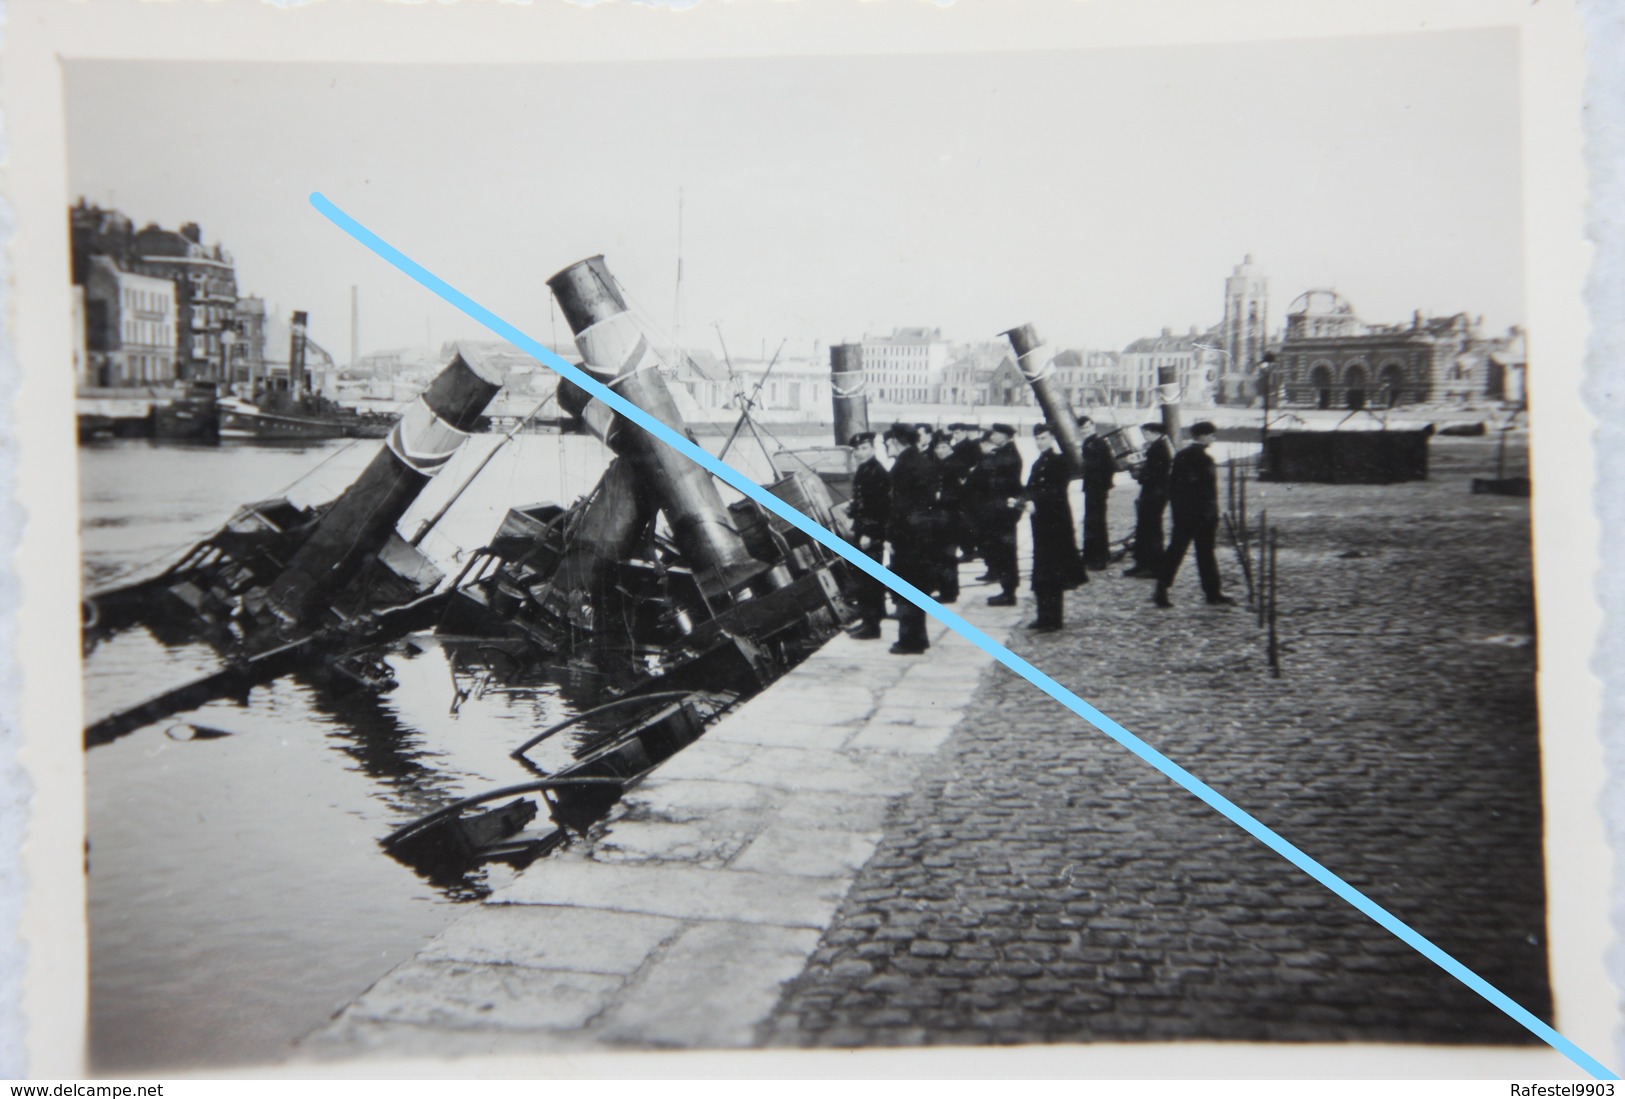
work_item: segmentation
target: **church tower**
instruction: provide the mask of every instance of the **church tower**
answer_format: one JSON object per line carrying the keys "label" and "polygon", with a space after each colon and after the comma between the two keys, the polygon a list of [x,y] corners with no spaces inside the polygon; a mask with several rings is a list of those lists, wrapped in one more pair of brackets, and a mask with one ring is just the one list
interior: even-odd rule
{"label": "church tower", "polygon": [[1255,376],[1258,364],[1265,350],[1268,330],[1268,280],[1255,266],[1250,253],[1226,280],[1223,328],[1223,346],[1227,354],[1221,368],[1219,392],[1227,398],[1234,396],[1244,400],[1251,395],[1250,379]]}

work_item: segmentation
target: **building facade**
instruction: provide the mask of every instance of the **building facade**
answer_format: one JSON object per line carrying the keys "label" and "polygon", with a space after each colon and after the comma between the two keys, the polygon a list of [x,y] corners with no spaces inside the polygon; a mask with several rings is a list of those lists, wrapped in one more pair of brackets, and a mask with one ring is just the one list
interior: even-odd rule
{"label": "building facade", "polygon": [[954,358],[944,369],[938,388],[937,403],[970,407],[989,403],[989,383],[993,370],[973,355]]}
{"label": "building facade", "polygon": [[742,408],[746,400],[753,400],[755,408],[768,411],[807,413],[810,418],[827,417],[831,414],[831,377],[828,363],[796,356],[782,356],[777,360],[738,359],[733,362],[732,392],[721,407]]}
{"label": "building facade", "polygon": [[1127,346],[1119,356],[1114,397],[1118,403],[1149,407],[1156,402],[1160,371],[1164,368],[1174,369],[1182,400],[1193,405],[1210,404],[1214,378],[1211,348],[1204,345],[1203,337],[1194,327],[1185,335],[1174,336],[1170,328],[1164,328],[1159,336],[1140,339]]}
{"label": "building facade", "polygon": [[122,269],[131,269],[135,256],[133,224],[129,218],[116,210],[102,208],[81,198],[69,211],[72,284],[85,286],[89,278],[91,257],[99,255],[109,257]]}
{"label": "building facade", "polygon": [[218,245],[204,246],[200,226],[190,222],[177,231],[166,230],[151,224],[134,235],[135,268],[143,273],[169,279],[175,285],[179,329],[176,347],[178,376],[185,379],[229,383],[226,342],[221,336],[233,326],[238,298],[233,258]]}
{"label": "building facade", "polygon": [[1055,355],[1055,378],[1069,407],[1087,409],[1104,408],[1115,403],[1121,369],[1120,357],[1117,352],[1081,349],[1066,349]]}
{"label": "building facade", "polygon": [[[247,370],[227,361],[245,355],[248,362],[265,360],[263,345],[256,345],[254,334],[242,332],[233,259],[218,245],[204,246],[200,226],[191,222],[174,232],[151,224],[136,232],[130,219],[116,210],[104,209],[81,198],[69,210],[72,279],[75,285],[85,287],[86,374],[155,375],[168,371],[168,380],[204,380],[224,383],[245,376]],[[153,342],[148,328],[140,351],[122,353],[115,364],[103,346],[112,338],[106,328],[110,274],[103,264],[132,275],[167,280],[172,288],[169,296],[173,330],[163,343]],[[151,316],[130,317],[148,325]],[[134,367],[122,365],[134,354]],[[226,333],[237,333],[236,347]],[[139,301],[156,302],[157,298],[143,297]]]}
{"label": "building facade", "polygon": [[940,329],[916,328],[898,328],[886,337],[866,336],[862,342],[862,360],[869,392],[874,400],[895,404],[928,403],[937,399],[937,390],[948,363],[948,345],[942,338]]}
{"label": "building facade", "polygon": [[175,286],[169,280],[123,271],[106,255],[89,256],[84,287],[85,376],[92,387],[169,385],[177,379]]}
{"label": "building facade", "polygon": [[1505,399],[1506,371],[1496,372],[1497,359],[1521,346],[1521,332],[1515,328],[1505,337],[1485,336],[1481,319],[1462,313],[1427,319],[1418,310],[1409,324],[1378,325],[1361,322],[1352,305],[1333,289],[1314,289],[1299,296],[1289,308],[1273,388],[1283,402],[1324,409],[1387,408],[1429,402],[1464,402]]}
{"label": "building facade", "polygon": [[241,384],[245,387],[241,392],[251,392],[253,382],[266,376],[266,306],[264,300],[256,296],[238,298],[234,308],[229,329],[236,337],[227,344],[227,371],[232,382]]}

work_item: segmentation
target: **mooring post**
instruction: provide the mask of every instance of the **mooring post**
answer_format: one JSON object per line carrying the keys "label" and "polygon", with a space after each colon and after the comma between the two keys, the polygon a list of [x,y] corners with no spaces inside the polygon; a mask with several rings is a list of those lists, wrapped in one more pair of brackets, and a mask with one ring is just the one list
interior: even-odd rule
{"label": "mooring post", "polygon": [[1247,484],[1248,480],[1247,471],[1244,466],[1238,475],[1239,485],[1239,525],[1244,534],[1244,539],[1250,540],[1251,535],[1249,521],[1247,494]]}
{"label": "mooring post", "polygon": [[1026,324],[1001,333],[1008,338],[1018,357],[1018,365],[1066,458],[1074,478],[1083,475],[1082,446],[1077,422],[1054,378],[1053,354],[1047,346],[1043,346],[1033,325]]}
{"label": "mooring post", "polygon": [[1267,518],[1267,508],[1261,511],[1258,562],[1260,596],[1257,601],[1258,619],[1258,625],[1261,629],[1265,624],[1265,600],[1263,596],[1263,590],[1267,588],[1269,581],[1269,575],[1265,557],[1265,548],[1269,533]]}
{"label": "mooring post", "polygon": [[324,511],[311,534],[267,590],[267,605],[280,618],[291,623],[300,623],[326,602],[321,596],[335,591],[383,548],[403,514],[431,480],[461,448],[483,412],[501,388],[507,370],[498,363],[460,346],[456,355],[396,423],[381,450],[345,492]]}
{"label": "mooring post", "polygon": [[1281,674],[1277,620],[1277,562],[1278,540],[1277,533],[1272,531],[1270,535],[1270,544],[1268,640],[1269,659],[1273,677],[1279,678]]}

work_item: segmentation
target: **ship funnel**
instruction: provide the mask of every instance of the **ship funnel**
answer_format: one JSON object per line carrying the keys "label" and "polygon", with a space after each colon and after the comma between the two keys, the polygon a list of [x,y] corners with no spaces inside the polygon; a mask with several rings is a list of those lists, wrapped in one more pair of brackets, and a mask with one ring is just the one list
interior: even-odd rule
{"label": "ship funnel", "polygon": [[832,397],[835,445],[848,446],[854,434],[870,431],[866,387],[866,376],[862,359],[862,344],[841,344],[830,347]]}
{"label": "ship funnel", "polygon": [[284,621],[300,623],[325,604],[323,596],[338,589],[383,548],[403,514],[440,469],[456,454],[490,402],[501,389],[506,371],[501,365],[461,345],[454,358],[395,424],[384,446],[352,484],[321,514],[312,532],[268,590],[267,604]]}
{"label": "ship funnel", "polygon": [[1157,396],[1160,406],[1161,420],[1170,439],[1174,441],[1177,448],[1181,433],[1181,413],[1182,391],[1179,381],[1177,367],[1160,365],[1157,369],[1158,390]]}
{"label": "ship funnel", "polygon": [[[750,554],[731,522],[710,474],[636,425],[614,415],[604,436],[609,447],[632,462],[664,511],[675,542],[709,593],[730,590],[765,567]],[[630,402],[676,431],[687,428],[659,369],[661,362],[647,335],[631,314],[602,257],[597,255],[565,269],[547,280],[572,330],[586,370]],[[593,411],[589,404],[584,414],[591,424]]]}
{"label": "ship funnel", "polygon": [[1034,327],[1028,323],[1004,332],[1018,356],[1018,364],[1023,376],[1027,381],[1068,462],[1074,477],[1081,476],[1083,468],[1082,452],[1078,425],[1054,376],[1054,357],[1051,349],[1042,344]]}

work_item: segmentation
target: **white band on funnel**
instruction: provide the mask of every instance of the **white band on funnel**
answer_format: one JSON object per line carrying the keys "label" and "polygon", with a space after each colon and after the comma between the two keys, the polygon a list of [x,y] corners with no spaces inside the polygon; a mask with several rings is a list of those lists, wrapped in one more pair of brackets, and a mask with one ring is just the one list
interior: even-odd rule
{"label": "white band on funnel", "polygon": [[583,329],[576,337],[576,343],[589,370],[601,380],[609,380],[660,366],[659,359],[631,313],[623,311]]}
{"label": "white band on funnel", "polygon": [[468,436],[445,421],[429,406],[425,398],[421,397],[411,404],[392,429],[386,445],[402,463],[427,476],[433,476],[457,451]]}
{"label": "white band on funnel", "polygon": [[[864,394],[866,387],[866,373],[861,369],[857,370],[834,372],[831,377],[831,387],[834,395],[841,398],[849,398]],[[858,379],[856,383],[848,387],[840,380],[855,375]]]}
{"label": "white band on funnel", "polygon": [[[1029,383],[1039,381],[1054,373],[1054,361],[1053,354],[1047,346],[1041,346],[1020,357],[1018,364],[1023,375]],[[1041,364],[1035,368],[1030,365],[1034,363]]]}

